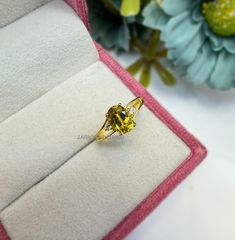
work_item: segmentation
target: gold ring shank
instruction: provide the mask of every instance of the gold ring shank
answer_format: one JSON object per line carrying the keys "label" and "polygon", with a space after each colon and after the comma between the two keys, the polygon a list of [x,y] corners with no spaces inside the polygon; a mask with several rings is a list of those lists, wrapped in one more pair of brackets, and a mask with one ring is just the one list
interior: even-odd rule
{"label": "gold ring shank", "polygon": [[[126,105],[124,107],[129,113],[132,121],[133,120],[135,119],[137,114],[139,110],[143,104],[144,102],[142,98],[141,97],[137,97]],[[105,122],[99,131],[97,132],[96,136],[96,140],[98,141],[103,140],[109,137],[114,133],[117,131],[113,130],[112,125],[110,125],[110,120],[107,116]]]}

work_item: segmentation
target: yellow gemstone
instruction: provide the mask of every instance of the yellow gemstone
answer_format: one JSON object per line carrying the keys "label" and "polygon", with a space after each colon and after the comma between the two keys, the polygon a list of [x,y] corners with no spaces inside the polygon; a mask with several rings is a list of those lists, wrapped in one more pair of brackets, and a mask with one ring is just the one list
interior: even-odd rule
{"label": "yellow gemstone", "polygon": [[107,117],[109,121],[109,123],[114,131],[121,133],[119,134],[124,134],[129,132],[134,128],[136,124],[131,116],[131,115],[128,110],[124,107],[120,105],[114,105],[108,110]]}

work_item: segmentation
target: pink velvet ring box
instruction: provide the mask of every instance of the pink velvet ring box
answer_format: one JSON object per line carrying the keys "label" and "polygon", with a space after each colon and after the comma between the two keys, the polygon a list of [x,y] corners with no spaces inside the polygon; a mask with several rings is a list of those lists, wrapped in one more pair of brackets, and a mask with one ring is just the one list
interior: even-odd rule
{"label": "pink velvet ring box", "polygon": [[[85,1],[72,0],[67,3],[61,0],[21,0],[13,1],[7,0],[0,3],[0,121],[0,239],[25,240],[69,240],[122,239],[154,209],[202,160],[206,154],[205,148],[179,123],[103,49],[92,41],[88,31],[87,9]],[[95,141],[94,135],[104,121],[104,115],[109,107],[120,102],[127,103],[136,96],[141,96],[145,103],[138,116],[136,129],[123,137],[117,137],[102,143]]]}

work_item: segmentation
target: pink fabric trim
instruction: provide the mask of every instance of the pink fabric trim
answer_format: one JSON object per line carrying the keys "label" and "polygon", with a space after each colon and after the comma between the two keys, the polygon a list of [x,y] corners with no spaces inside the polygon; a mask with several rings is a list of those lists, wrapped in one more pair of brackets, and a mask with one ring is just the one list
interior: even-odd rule
{"label": "pink fabric trim", "polygon": [[[122,68],[100,45],[95,43],[101,60],[108,66],[135,95],[143,97],[146,106],[180,138],[184,141],[191,150],[190,156],[173,172],[148,196],[128,215],[112,230],[102,239],[107,240],[120,240],[127,236],[152,210],[158,206],[161,202],[185,177],[189,175],[194,168],[204,159],[207,154],[206,148],[178,122],[154,99],[149,93]],[[85,0],[64,0],[71,6],[72,6],[81,18],[88,29],[89,29],[87,5]],[[0,240],[10,240],[2,224],[0,222]]]}
{"label": "pink fabric trim", "polygon": [[9,238],[7,233],[2,224],[1,223],[0,221],[0,240],[7,240],[11,239]]}
{"label": "pink fabric trim", "polygon": [[170,115],[144,88],[136,81],[110,56],[106,52],[100,45],[96,44],[97,48],[99,52],[100,58],[122,81],[136,96],[141,96],[144,100],[147,107],[163,122],[180,138],[188,145],[191,150],[190,156],[173,172],[148,196],[127,216],[110,232],[102,239],[107,240],[117,240],[122,239],[128,235],[152,210],[157,207],[160,203],[185,177],[189,175],[194,168],[204,159],[207,153],[206,149],[195,137],[185,130],[185,128]]}

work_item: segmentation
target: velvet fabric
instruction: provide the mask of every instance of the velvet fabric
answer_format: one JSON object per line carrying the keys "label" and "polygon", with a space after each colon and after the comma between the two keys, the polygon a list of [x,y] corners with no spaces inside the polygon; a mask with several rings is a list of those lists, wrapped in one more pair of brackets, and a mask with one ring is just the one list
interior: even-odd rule
{"label": "velvet fabric", "polygon": [[[62,81],[55,84],[4,119],[0,125],[1,136],[0,141],[4,149],[0,154],[1,171],[0,178],[1,205],[0,218],[3,224],[0,228],[0,239],[79,239],[122,239],[156,207],[170,192],[181,181],[202,161],[206,154],[206,150],[200,142],[187,131],[141,86],[112,58],[97,43],[95,52],[90,38],[84,38],[85,44],[91,51],[91,58],[82,55],[84,44],[78,45],[78,59],[74,58],[72,70],[76,73],[67,75]],[[139,115],[136,129],[122,139],[118,137],[107,143],[101,144],[94,142],[94,133],[102,123],[105,112],[110,105],[132,99],[134,95],[143,97],[145,104]],[[44,12],[53,11],[60,6],[61,12],[70,13],[64,16],[63,21],[67,21],[73,13],[60,1],[53,1],[34,11],[31,16],[32,20],[39,14],[43,20]],[[69,1],[88,28],[86,5],[84,1]],[[86,31],[80,21],[79,25],[80,33],[72,26],[68,25],[68,31],[74,32],[74,42],[81,34],[87,36]],[[85,64],[77,73],[76,68],[82,60]],[[16,21],[12,25],[29,18],[30,14]],[[65,74],[69,71],[61,65],[59,69]],[[90,138],[79,138],[85,134]],[[37,77],[41,77],[40,70]]]}

